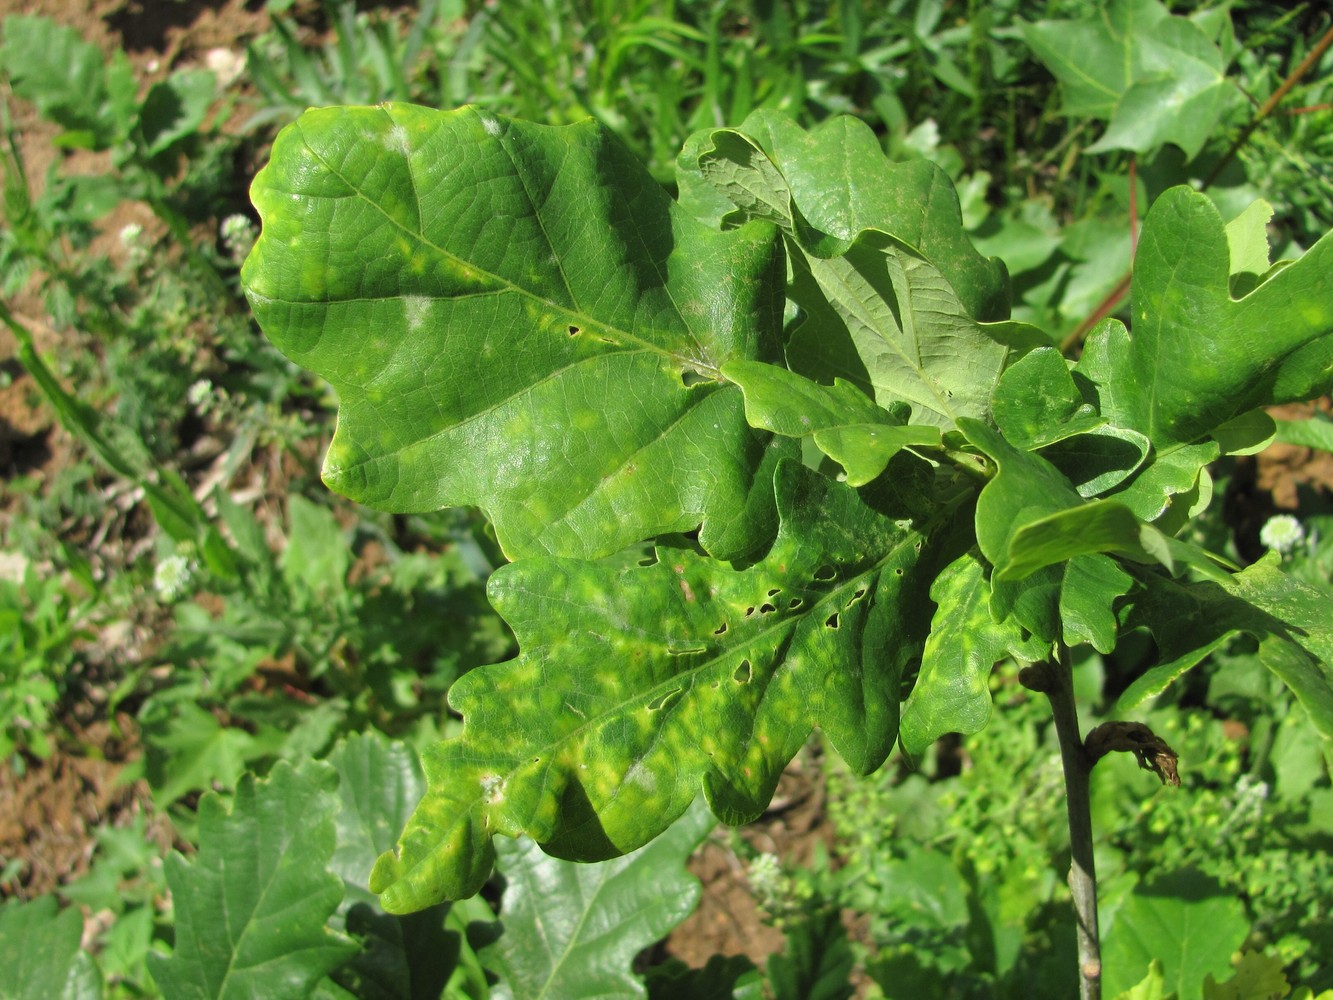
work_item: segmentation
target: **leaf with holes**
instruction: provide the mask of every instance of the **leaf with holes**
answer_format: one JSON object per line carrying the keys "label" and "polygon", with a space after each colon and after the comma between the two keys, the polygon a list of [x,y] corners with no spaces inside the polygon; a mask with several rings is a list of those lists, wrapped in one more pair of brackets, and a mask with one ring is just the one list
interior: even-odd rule
{"label": "leaf with holes", "polygon": [[764,559],[744,569],[729,568],[683,543],[657,545],[649,566],[632,560],[529,559],[500,569],[491,579],[490,598],[514,630],[523,653],[515,660],[471,672],[454,685],[449,701],[464,717],[463,735],[427,750],[425,765],[430,788],[393,854],[381,856],[370,881],[390,910],[409,910],[477,891],[491,870],[494,834],[528,835],[557,856],[593,861],[635,849],[661,832],[703,790],[716,816],[731,824],[752,820],[767,805],[782,770],[817,724],[855,771],[866,774],[883,763],[898,733],[898,702],[903,672],[920,653],[929,624],[928,592],[937,552],[926,543],[948,535],[954,512],[944,506],[929,519],[914,520],[906,499],[886,489],[868,499],[795,463],[782,463],[776,478],[781,530]]}
{"label": "leaf with holes", "polygon": [[772,228],[762,223],[719,234],[684,214],[606,130],[591,123],[551,129],[466,108],[447,113],[393,104],[309,111],[281,133],[251,192],[265,227],[241,274],[245,291],[265,332],[289,357],[326,378],[338,392],[341,413],[323,474],[331,487],[360,502],[399,512],[472,504],[486,510],[509,557],[546,553],[596,558],[652,534],[696,528],[706,549],[724,559],[742,556],[767,542],[773,529],[770,436],[746,425],[740,391],[717,377],[728,359],[773,357],[783,309],[781,253]]}

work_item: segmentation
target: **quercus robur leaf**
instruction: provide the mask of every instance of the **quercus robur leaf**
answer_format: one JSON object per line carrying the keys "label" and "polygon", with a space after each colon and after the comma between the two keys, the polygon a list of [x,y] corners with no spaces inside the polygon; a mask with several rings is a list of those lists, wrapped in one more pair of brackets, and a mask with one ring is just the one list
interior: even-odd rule
{"label": "quercus robur leaf", "polygon": [[[866,127],[841,118],[807,132],[771,112],[694,136],[679,160],[683,209],[597,124],[545,128],[469,109],[446,113],[392,105],[309,112],[281,134],[253,192],[265,225],[242,279],[259,320],[284,352],[329,380],[340,395],[339,425],[324,470],[334,488],[386,510],[483,507],[513,563],[492,574],[488,594],[519,640],[518,659],[468,672],[449,692],[464,730],[424,753],[425,793],[392,851],[383,828],[352,822],[346,843],[382,850],[367,885],[389,911],[408,912],[478,892],[493,868],[496,836],[528,836],[552,856],[593,861],[631,852],[660,834],[703,792],[718,818],[741,823],[764,809],[782,769],[817,725],[856,772],[878,768],[897,740],[912,754],[946,731],[975,732],[990,714],[987,673],[1001,657],[1045,658],[1056,641],[1110,651],[1124,628],[1149,627],[1164,661],[1130,692],[1156,689],[1240,630],[1258,637],[1261,659],[1294,690],[1322,734],[1333,739],[1333,633],[1326,596],[1261,566],[1233,576],[1174,534],[1212,498],[1209,461],[1260,449],[1277,431],[1261,408],[1333,389],[1333,236],[1285,267],[1268,266],[1261,210],[1226,227],[1207,197],[1179,187],[1159,197],[1143,225],[1133,282],[1132,333],[1114,319],[1095,329],[1072,367],[1037,329],[1007,320],[1005,269],[972,248],[947,178],[929,163],[891,165]],[[1151,82],[1140,73],[1194,30],[1147,0],[1119,0],[1112,19],[1150,18],[1158,50],[1128,28],[1115,41],[1131,63],[1110,81],[1108,142],[1160,143],[1170,120],[1134,118],[1136,103],[1198,70],[1188,65]],[[358,794],[348,807],[398,812],[415,787],[402,769],[387,801]],[[803,438],[843,467],[845,484],[795,462]],[[1061,33],[1038,25],[1031,36],[1053,45]],[[355,891],[350,854],[334,860]],[[547,864],[515,847],[516,864]],[[523,983],[552,981],[554,964]]]}
{"label": "quercus robur leaf", "polygon": [[546,856],[531,840],[501,841],[498,846],[505,883],[500,919],[503,930],[497,941],[482,953],[482,959],[502,979],[489,994],[497,1000],[527,1000],[531,998],[637,998],[648,992],[632,968],[637,954],[663,938],[696,908],[701,884],[685,867],[688,857],[717,822],[702,802],[698,802],[652,843],[624,857],[588,866]]}
{"label": "quercus robur leaf", "polygon": [[1125,149],[1145,153],[1171,142],[1181,148],[1189,159],[1195,157],[1229,111],[1241,103],[1240,91],[1226,78],[1222,53],[1199,26],[1184,17],[1172,16],[1160,0],[1107,0],[1102,10],[1082,20],[1044,21],[1024,26],[1023,37],[1061,83],[1063,114],[1108,120],[1107,130],[1089,150]]}
{"label": "quercus robur leaf", "polygon": [[392,105],[309,111],[281,133],[251,192],[265,227],[241,274],[245,291],[264,330],[287,356],[325,377],[340,394],[339,422],[325,464],[325,479],[336,491],[383,509],[414,512],[472,503],[488,512],[506,554],[604,555],[648,535],[699,526],[704,547],[723,559],[744,555],[771,538],[771,467],[765,466],[769,437],[745,424],[739,390],[716,379],[728,359],[769,357],[775,350],[783,302],[780,246],[766,224],[719,234],[684,214],[608,131],[590,122],[562,128],[541,127],[468,108],[447,112]]}
{"label": "quercus robur leaf", "polygon": [[229,810],[220,796],[206,793],[199,805],[199,851],[189,862],[177,853],[167,859],[166,871],[175,909],[175,946],[171,956],[149,956],[151,975],[168,998],[216,999],[273,995],[306,996],[319,980],[357,951],[354,945],[325,926],[343,894],[341,879],[327,869],[335,847],[334,819],[336,774],[327,764],[311,761],[296,769],[281,761],[262,783],[248,773],[240,782]]}
{"label": "quercus robur leaf", "polygon": [[55,895],[49,893],[26,902],[11,898],[0,909],[0,996],[25,1000],[101,1000],[103,976],[91,955],[80,946],[85,923],[78,907],[69,907],[60,912]]}
{"label": "quercus robur leaf", "polygon": [[[929,623],[928,592],[934,554],[925,544],[953,514],[941,507],[934,524],[915,523],[904,497],[886,488],[867,497],[793,463],[782,463],[775,478],[781,529],[765,558],[741,570],[706,558],[688,546],[659,545],[653,565],[534,557],[502,568],[491,578],[491,600],[514,630],[522,651],[519,659],[467,673],[450,691],[450,702],[465,717],[463,735],[427,750],[424,761],[430,788],[402,837],[397,855],[383,855],[371,879],[389,909],[404,910],[476,891],[490,872],[494,834],[529,835],[553,854],[587,860],[612,856],[647,843],[704,791],[715,814],[729,824],[751,820],[766,806],[782,770],[817,724],[854,770],[865,773],[882,764],[897,735],[902,671],[919,655]],[[904,455],[901,466],[922,464]]]}
{"label": "quercus robur leaf", "polygon": [[1117,707],[1128,709],[1161,692],[1175,678],[1238,634],[1247,633],[1259,640],[1260,661],[1284,681],[1306,709],[1314,725],[1327,742],[1333,745],[1333,594],[1297,580],[1278,569],[1272,556],[1231,576],[1193,584],[1153,578],[1142,580],[1144,592],[1135,602],[1127,624],[1148,626],[1159,646],[1159,661],[1124,692]]}
{"label": "quercus robur leaf", "polygon": [[892,162],[883,153],[879,139],[863,121],[839,115],[807,131],[781,113],[761,109],[753,113],[736,129],[705,130],[689,138],[678,162],[683,202],[693,194],[728,213],[738,209],[802,231],[808,237],[825,236],[848,243],[864,230],[877,229],[935,262],[968,314],[983,322],[1004,320],[1009,312],[1008,277],[1002,261],[980,255],[964,231],[957,193],[944,170],[926,159]]}
{"label": "quercus robur leaf", "polygon": [[1129,508],[1114,500],[1083,501],[1066,477],[1039,455],[1012,447],[993,429],[970,419],[961,425],[970,442],[995,462],[998,471],[978,497],[976,524],[978,545],[995,569],[996,579],[1019,581],[1044,568],[1059,565],[1074,557],[1099,553],[1112,553],[1138,561],[1171,564],[1170,546],[1160,532],[1139,520]]}
{"label": "quercus robur leaf", "polygon": [[883,409],[853,385],[839,379],[831,386],[821,385],[779,366],[745,361],[724,365],[723,376],[740,386],[745,395],[745,412],[750,425],[790,437],[810,437],[820,450],[843,466],[849,486],[863,486],[879,476],[896,453],[911,445],[941,445],[939,428],[906,424],[907,407],[901,405],[897,414]]}
{"label": "quercus robur leaf", "polygon": [[1087,643],[1105,655],[1115,647],[1119,625],[1115,612],[1115,602],[1130,591],[1135,579],[1120,566],[1116,560],[1106,555],[1095,554],[1077,556],[1069,560],[1064,571],[1059,602],[1063,641],[1071,647]]}
{"label": "quercus robur leaf", "polygon": [[1203,479],[1204,495],[1195,498],[1206,465],[1226,450],[1244,452],[1261,443],[1269,432],[1264,417],[1247,425],[1241,420],[1259,407],[1311,398],[1333,389],[1333,239],[1325,235],[1303,256],[1238,300],[1230,296],[1231,255],[1225,226],[1212,202],[1202,194],[1177,186],[1157,199],[1145,220],[1137,256],[1132,289],[1133,333],[1113,319],[1094,330],[1073,373],[1080,390],[1110,424],[1146,436],[1153,450],[1152,461],[1112,492],[1140,518],[1156,521],[1179,496],[1195,514],[1211,493]]}
{"label": "quercus robur leaf", "polygon": [[1310,398],[1333,389],[1333,268],[1333,236],[1322,237],[1305,255],[1238,301],[1229,294],[1230,254],[1224,224],[1211,199],[1186,187],[1176,187],[1159,196],[1145,219],[1137,253],[1132,291],[1133,329],[1126,367],[1114,372],[1134,420],[1129,426],[1144,433],[1159,451],[1193,442],[1255,408]]}
{"label": "quercus robur leaf", "polygon": [[1028,451],[1042,450],[1043,456],[1067,476],[1080,496],[1091,497],[1103,493],[1128,478],[1142,465],[1149,452],[1149,441],[1140,433],[1110,424],[1079,392],[1064,357],[1053,348],[1043,347],[1030,352],[1005,370],[996,386],[991,407],[992,418],[1007,441],[1017,448]]}
{"label": "quercus robur leaf", "polygon": [[956,732],[968,735],[984,729],[992,711],[988,678],[995,663],[1011,653],[1032,661],[1046,656],[1050,649],[1038,641],[1026,641],[1016,620],[996,621],[991,609],[991,589],[984,562],[974,553],[965,553],[939,573],[929,593],[936,606],[918,677],[902,708],[900,743],[908,756],[917,756],[944,733]]}
{"label": "quercus robur leaf", "polygon": [[1033,327],[1008,321],[1007,280],[1001,264],[981,258],[962,231],[956,196],[941,171],[925,163],[891,165],[864,124],[837,118],[808,134],[776,114],[755,114],[738,130],[709,130],[692,138],[681,158],[682,185],[708,189],[735,209],[720,221],[763,220],[777,225],[785,235],[794,275],[787,294],[804,312],[787,345],[789,367],[822,383],[842,378],[861,388],[882,405],[911,404],[914,423],[950,428],[962,417],[986,417],[997,378],[1010,362],[1048,339]]}

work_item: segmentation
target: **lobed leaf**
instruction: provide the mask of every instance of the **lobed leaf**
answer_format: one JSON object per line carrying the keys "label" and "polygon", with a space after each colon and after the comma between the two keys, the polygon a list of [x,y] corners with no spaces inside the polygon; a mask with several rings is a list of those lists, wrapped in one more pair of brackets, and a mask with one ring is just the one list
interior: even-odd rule
{"label": "lobed leaf", "polygon": [[1223,221],[1208,198],[1183,186],[1166,191],[1154,204],[1143,226],[1132,286],[1134,334],[1112,319],[1093,331],[1072,374],[1083,396],[1109,424],[1146,437],[1152,448],[1151,460],[1111,492],[1143,520],[1161,520],[1169,531],[1200,510],[1212,494],[1205,467],[1223,453],[1246,453],[1262,446],[1275,432],[1269,418],[1252,412],[1262,407],[1311,398],[1333,390],[1333,235],[1323,237],[1303,257],[1273,275],[1240,300],[1230,297],[1232,251]]}
{"label": "lobed leaf", "polygon": [[342,896],[342,881],[327,869],[334,851],[335,773],[327,764],[311,761],[296,769],[281,761],[263,783],[246,774],[238,786],[230,812],[217,794],[205,794],[199,805],[199,851],[191,861],[172,853],[165,868],[175,907],[175,948],[170,956],[150,955],[149,964],[154,980],[168,998],[232,998],[274,995],[305,996],[322,978],[356,951],[355,946],[325,926]]}
{"label": "lobed leaf", "polygon": [[1003,262],[979,254],[964,230],[957,192],[943,169],[926,159],[893,162],[883,154],[879,139],[865,123],[851,116],[836,116],[808,131],[780,112],[760,109],[749,115],[737,129],[704,130],[689,138],[677,163],[683,200],[713,205],[712,219],[720,224],[723,214],[739,209],[791,228],[818,243],[820,235],[847,244],[866,229],[880,230],[936,263],[968,314],[986,323],[1007,318],[1009,307],[1008,277]]}
{"label": "lobed leaf", "polygon": [[1027,451],[1042,451],[1043,456],[1067,476],[1080,496],[1092,497],[1112,489],[1139,470],[1149,453],[1149,441],[1140,433],[1110,424],[1080,393],[1065,359],[1054,348],[1044,347],[1029,352],[1005,370],[996,385],[991,404],[991,414],[1002,435],[1013,447]]}
{"label": "lobed leaf", "polygon": [[776,113],[756,113],[738,130],[710,130],[692,137],[680,159],[681,184],[694,203],[732,206],[718,223],[761,220],[778,225],[786,238],[793,274],[787,294],[803,311],[786,350],[790,368],[826,384],[838,378],[854,383],[884,407],[906,402],[913,406],[915,423],[951,428],[961,416],[985,417],[998,376],[1011,361],[1048,338],[1034,328],[1008,321],[1007,278],[1001,264],[981,258],[963,231],[956,195],[939,169],[926,163],[890,165],[865,125],[839,118],[807,133]]}
{"label": "lobed leaf", "polygon": [[919,461],[908,459],[889,468],[880,490],[866,497],[792,462],[780,464],[775,482],[781,528],[765,558],[745,568],[732,568],[683,545],[659,544],[649,566],[625,559],[590,562],[551,558],[531,559],[504,567],[491,578],[491,600],[515,631],[522,651],[519,659],[467,673],[450,691],[450,702],[465,717],[463,735],[427,750],[424,761],[430,789],[402,836],[397,855],[382,855],[370,879],[389,910],[407,910],[475,892],[490,872],[494,834],[529,835],[551,854],[585,860],[614,856],[649,842],[703,790],[715,814],[728,824],[749,821],[767,805],[782,770],[817,724],[854,770],[865,774],[884,761],[897,735],[900,681],[925,641],[934,555],[955,516],[947,506],[919,521],[911,507]]}
{"label": "lobed leaf", "polygon": [[766,359],[775,351],[783,302],[781,252],[771,227],[759,224],[720,234],[685,216],[609,132],[592,122],[552,129],[467,108],[445,113],[391,103],[380,107],[313,110],[282,131],[251,192],[265,227],[242,272],[243,287],[264,330],[286,355],[332,382],[340,397],[339,424],[324,465],[327,484],[354,499],[390,511],[424,511],[470,503],[486,510],[509,557],[544,553],[596,558],[652,534],[696,528],[707,551],[733,559],[766,543],[773,531],[769,437],[746,425],[739,390],[716,379],[721,364],[737,358]]}
{"label": "lobed leaf", "polygon": [[697,907],[701,883],[684,867],[690,855],[717,822],[702,802],[697,802],[655,841],[624,857],[589,866],[548,857],[530,840],[500,841],[499,855],[506,882],[500,918],[504,932],[481,956],[484,962],[501,975],[501,983],[490,992],[497,1000],[577,997],[600,1000],[643,997],[648,993],[632,969],[636,955],[667,935]]}
{"label": "lobed leaf", "polygon": [[1160,532],[1140,520],[1126,505],[1114,500],[1083,501],[1066,477],[1039,455],[1011,447],[996,430],[970,419],[961,425],[970,442],[997,463],[998,472],[983,489],[977,503],[976,524],[977,540],[983,554],[994,565],[996,581],[1021,581],[1038,570],[1059,565],[1074,557],[1099,553],[1111,553],[1140,562],[1158,562],[1170,568],[1173,559],[1170,544]]}
{"label": "lobed leaf", "polygon": [[1238,91],[1226,77],[1223,55],[1201,28],[1185,17],[1172,16],[1160,0],[1107,0],[1102,10],[1081,20],[1045,21],[1023,26],[1024,39],[1060,82],[1063,114],[1108,120],[1108,128],[1089,151],[1124,149],[1145,153],[1172,142],[1192,160],[1228,113],[1242,102]]}
{"label": "lobed leaf", "polygon": [[1303,400],[1333,390],[1333,234],[1323,237],[1299,259],[1238,301],[1229,294],[1230,252],[1225,227],[1211,199],[1186,187],[1176,187],[1159,197],[1145,219],[1138,249],[1132,290],[1133,332],[1127,364],[1115,371],[1132,421],[1125,425],[1144,433],[1159,451],[1198,441],[1230,421],[1259,407]]}
{"label": "lobed leaf", "polygon": [[917,680],[903,706],[899,740],[906,755],[916,757],[943,734],[954,732],[969,735],[982,730],[989,720],[992,706],[989,685],[990,673],[995,663],[1012,653],[1034,662],[1050,650],[1039,642],[1028,642],[1016,620],[997,621],[991,612],[991,589],[984,562],[974,553],[965,553],[940,572],[929,591],[936,607]]}
{"label": "lobed leaf", "polygon": [[776,365],[745,361],[724,365],[723,376],[740,386],[745,396],[745,415],[752,426],[790,437],[809,437],[823,453],[843,466],[849,486],[863,486],[879,476],[894,456],[907,447],[942,444],[938,428],[905,424],[905,406],[896,415],[879,406],[852,384],[836,379],[831,387],[821,385]]}

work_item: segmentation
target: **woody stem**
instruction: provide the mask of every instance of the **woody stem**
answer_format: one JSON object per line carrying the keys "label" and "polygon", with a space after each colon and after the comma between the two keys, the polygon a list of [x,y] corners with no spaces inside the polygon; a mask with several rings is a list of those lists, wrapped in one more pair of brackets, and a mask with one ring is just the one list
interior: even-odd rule
{"label": "woody stem", "polygon": [[1081,737],[1073,690],[1071,666],[1067,647],[1059,643],[1057,659],[1038,666],[1039,671],[1029,686],[1042,691],[1050,701],[1064,772],[1071,847],[1071,867],[1068,879],[1075,911],[1080,991],[1080,1000],[1101,1000],[1101,965],[1097,907],[1097,895],[1090,802],[1090,775],[1093,764]]}

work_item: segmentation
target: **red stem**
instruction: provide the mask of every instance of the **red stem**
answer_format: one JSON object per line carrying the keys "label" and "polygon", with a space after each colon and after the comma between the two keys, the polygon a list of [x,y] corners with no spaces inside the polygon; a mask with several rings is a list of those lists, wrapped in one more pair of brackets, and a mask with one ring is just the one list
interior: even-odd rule
{"label": "red stem", "polygon": [[[1206,190],[1217,178],[1262,121],[1272,113],[1277,105],[1318,61],[1333,42],[1333,27],[1330,27],[1300,63],[1264,103],[1202,183],[1200,190]],[[1079,344],[1092,328],[1115,309],[1131,287],[1132,271],[1126,273],[1089,316],[1061,342],[1061,350],[1067,353]],[[1131,156],[1130,165],[1131,191],[1131,215],[1134,207],[1134,177],[1135,161]],[[1136,243],[1136,236],[1132,236],[1132,243]],[[1318,110],[1314,108],[1296,110]]]}

